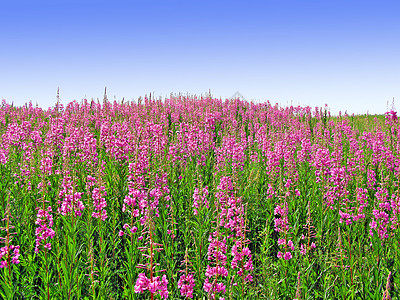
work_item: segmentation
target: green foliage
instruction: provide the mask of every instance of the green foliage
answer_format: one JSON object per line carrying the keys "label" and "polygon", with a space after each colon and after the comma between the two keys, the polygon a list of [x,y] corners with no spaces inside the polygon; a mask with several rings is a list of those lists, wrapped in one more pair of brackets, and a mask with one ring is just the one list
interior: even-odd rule
{"label": "green foliage", "polygon": [[[181,299],[178,283],[186,250],[189,254],[196,282],[193,299],[205,299],[209,296],[203,290],[207,260],[208,237],[215,227],[217,188],[222,176],[234,177],[236,197],[241,197],[246,207],[247,236],[254,263],[253,282],[245,286],[230,284],[236,273],[229,269],[226,299],[242,299],[242,287],[246,292],[246,299],[293,299],[298,294],[303,299],[382,299],[388,276],[392,271],[391,299],[400,299],[400,232],[397,226],[389,231],[390,238],[381,240],[376,231],[370,236],[370,223],[374,209],[378,204],[374,190],[368,189],[369,204],[365,210],[366,218],[349,225],[339,222],[339,203],[329,208],[324,197],[326,190],[333,187],[327,181],[318,182],[314,167],[308,161],[298,162],[300,143],[294,143],[295,175],[283,171],[287,162],[281,159],[278,172],[267,170],[263,147],[256,141],[244,151],[245,159],[242,170],[236,169],[228,159],[224,169],[216,171],[217,157],[214,149],[173,162],[168,157],[168,147],[176,143],[181,129],[169,112],[165,117],[167,144],[165,151],[159,155],[154,152],[150,155],[150,175],[166,173],[169,192],[161,197],[158,214],[154,219],[154,240],[163,246],[163,251],[155,253],[154,259],[167,276],[171,299]],[[144,299],[147,295],[135,293],[135,284],[141,269],[136,267],[143,262],[142,252],[137,248],[143,246],[144,225],[130,213],[121,211],[129,190],[129,163],[136,162],[138,153],[130,153],[127,161],[115,159],[105,148],[98,125],[94,121],[86,125],[92,132],[97,144],[97,161],[93,165],[79,162],[77,152],[67,160],[59,149],[53,149],[57,154],[53,161],[53,172],[49,176],[40,172],[41,149],[35,149],[29,166],[33,172],[30,176],[23,177],[21,169],[25,162],[22,148],[18,145],[10,146],[8,163],[0,164],[0,214],[4,215],[9,200],[16,233],[11,243],[21,246],[20,264],[12,265],[11,277],[7,268],[0,269],[0,299],[47,299],[49,294],[51,299]],[[321,118],[304,115],[290,118],[310,130],[312,144],[326,145],[333,152],[333,126],[341,121],[347,124],[360,136],[364,132],[376,132],[378,127],[389,133],[383,116],[330,117],[325,110]],[[372,151],[364,145],[364,173],[347,184],[348,198],[355,202],[357,186],[367,186],[366,170],[374,170],[378,178],[374,188],[384,184],[391,195],[399,195],[398,178],[382,164],[372,164]],[[246,138],[256,138],[252,126],[256,121],[244,117],[249,108],[245,106],[233,111],[233,119],[239,124],[235,134],[222,119],[216,120],[212,132],[212,140],[217,148],[223,144],[223,136],[230,134],[240,141],[239,128]],[[85,206],[82,215],[61,215],[58,211],[63,173],[54,170],[71,171],[76,191],[83,193],[82,200]],[[34,253],[37,208],[42,206],[42,197],[46,206],[53,206],[55,238],[51,242],[51,249]],[[295,249],[290,260],[278,259],[277,254],[283,249],[278,240],[282,237],[275,229],[276,215],[274,211],[285,196],[288,203],[290,230]],[[87,175],[96,176],[106,189],[107,212],[108,218],[104,222],[91,216],[94,210],[87,184]],[[284,136],[293,128],[289,122],[280,128],[265,116],[265,122],[259,121],[271,138],[271,148],[277,147],[277,140],[272,140],[278,133]],[[200,207],[196,215],[193,210],[193,195],[195,188],[208,186],[210,208]],[[312,222],[316,249],[303,256],[300,252],[300,246],[307,242],[311,227],[306,226],[309,218]],[[338,166],[346,167],[349,158],[354,158],[348,139],[343,144],[343,156]],[[0,128],[0,133],[4,134],[15,115],[8,113]],[[124,224],[137,227],[137,231],[119,236]],[[114,124],[121,124],[130,118],[122,114],[115,116]],[[41,195],[38,185],[45,180],[47,184],[45,195]],[[289,191],[283,187],[288,179],[296,181]],[[328,130],[332,136],[323,139],[317,132]],[[397,158],[399,154],[393,146],[397,137],[391,137],[392,149]],[[146,182],[149,190],[155,186],[151,178]],[[232,240],[228,240],[228,254],[230,261]],[[256,153],[261,159],[250,159]],[[35,126],[43,120],[36,118]],[[185,114],[177,118],[183,122]],[[269,193],[271,185],[276,193]],[[100,171],[102,161],[105,169]],[[206,157],[203,164],[201,154]],[[75,116],[78,125],[79,116]]]}

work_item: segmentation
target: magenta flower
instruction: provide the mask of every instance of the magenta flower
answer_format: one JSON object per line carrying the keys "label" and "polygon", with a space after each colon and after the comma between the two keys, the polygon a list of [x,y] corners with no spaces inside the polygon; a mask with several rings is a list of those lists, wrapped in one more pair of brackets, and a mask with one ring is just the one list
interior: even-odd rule
{"label": "magenta flower", "polygon": [[81,200],[83,193],[79,192],[74,192],[72,177],[68,176],[63,177],[63,182],[59,193],[59,197],[63,201],[59,201],[60,207],[58,208],[58,212],[65,216],[73,212],[75,216],[81,216],[84,209],[85,208]]}
{"label": "magenta flower", "polygon": [[46,242],[48,238],[54,238],[55,236],[55,231],[51,228],[53,225],[53,218],[52,213],[51,215],[52,209],[50,205],[46,210],[40,209],[38,209],[37,218],[35,222],[38,226],[35,231],[36,239],[35,253],[38,253],[39,251],[40,246],[43,245],[45,249],[51,250],[51,244],[47,242]]}
{"label": "magenta flower", "polygon": [[11,263],[14,264],[18,264],[20,263],[19,259],[20,255],[19,249],[20,251],[20,246],[18,246],[10,245],[9,247],[5,246],[5,247],[0,248],[0,268],[7,268],[8,266],[8,255],[12,256],[11,257]]}
{"label": "magenta flower", "polygon": [[194,214],[196,215],[198,214],[198,210],[201,206],[205,206],[208,208],[209,208],[209,204],[206,197],[207,197],[209,193],[208,190],[208,186],[207,186],[203,188],[201,194],[199,188],[195,188],[193,196],[193,200]]}
{"label": "magenta flower", "polygon": [[193,298],[193,290],[195,286],[195,284],[193,274],[183,275],[185,274],[181,275],[179,280],[178,283],[178,288],[180,288],[181,295],[186,297],[189,298]]}
{"label": "magenta flower", "polygon": [[284,254],[284,259],[286,260],[290,260],[292,257],[291,251],[290,253],[289,251]]}
{"label": "magenta flower", "polygon": [[159,276],[155,277],[151,280],[150,279],[146,277],[145,273],[140,273],[136,282],[135,287],[135,293],[142,293],[146,291],[147,290],[154,294],[158,294],[162,297],[160,298],[168,299],[168,295],[169,295],[167,288],[168,284],[168,279],[167,281],[166,275],[163,275],[161,280]]}

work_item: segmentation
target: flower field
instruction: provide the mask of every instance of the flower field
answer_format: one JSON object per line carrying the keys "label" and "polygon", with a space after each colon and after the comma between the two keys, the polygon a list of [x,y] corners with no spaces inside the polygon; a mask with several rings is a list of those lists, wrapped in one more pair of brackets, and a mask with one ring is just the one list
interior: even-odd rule
{"label": "flower field", "polygon": [[0,108],[0,299],[338,299],[400,299],[400,128],[396,113],[392,110],[384,116],[330,116],[326,108],[292,107],[283,108],[266,103],[256,104],[239,100],[171,96],[163,101],[149,98],[130,103],[84,101],[55,106],[46,110],[28,104],[22,107],[15,107],[3,101]]}

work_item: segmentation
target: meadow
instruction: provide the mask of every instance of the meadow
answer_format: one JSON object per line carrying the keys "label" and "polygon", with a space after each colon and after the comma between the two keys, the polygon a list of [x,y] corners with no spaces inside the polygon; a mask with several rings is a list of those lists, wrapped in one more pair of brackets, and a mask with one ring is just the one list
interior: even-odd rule
{"label": "meadow", "polygon": [[264,103],[196,97],[172,96],[166,100],[146,98],[130,103],[86,100],[55,106],[46,110],[28,104],[18,108],[3,100],[0,112],[0,299],[316,299],[400,299],[400,128],[396,113],[392,110],[384,115],[331,116],[327,108],[285,107]]}

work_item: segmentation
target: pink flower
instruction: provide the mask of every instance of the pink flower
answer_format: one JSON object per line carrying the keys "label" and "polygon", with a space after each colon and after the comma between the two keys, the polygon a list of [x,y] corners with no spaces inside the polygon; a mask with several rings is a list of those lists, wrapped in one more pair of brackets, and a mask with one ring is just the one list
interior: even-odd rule
{"label": "pink flower", "polygon": [[150,280],[146,277],[145,273],[140,273],[136,282],[135,287],[135,293],[141,293],[146,290],[148,289],[148,284],[149,286]]}
{"label": "pink flower", "polygon": [[37,218],[35,222],[38,226],[35,231],[36,239],[35,253],[39,253],[39,248],[42,244],[46,249],[51,250],[51,244],[47,242],[46,244],[46,242],[48,238],[54,238],[55,234],[55,231],[51,228],[53,225],[53,217],[51,213],[52,211],[51,205],[44,210],[42,209],[38,209]]}
{"label": "pink flower", "polygon": [[161,298],[167,299],[169,294],[167,289],[168,281],[165,274],[162,278],[161,281],[159,276],[153,277],[153,281],[150,280],[145,274],[146,273],[140,273],[136,282],[135,287],[135,293],[142,293],[147,290],[154,294],[160,293]]}
{"label": "pink flower", "polygon": [[0,248],[0,268],[7,268],[8,266],[7,260],[9,254],[11,257],[11,263],[14,264],[19,264],[20,262],[19,260],[20,254],[19,252],[20,246],[18,246],[10,245],[7,249],[7,246]]}
{"label": "pink flower", "polygon": [[186,276],[187,275],[182,275],[179,280],[178,283],[178,288],[180,288],[181,295],[189,298],[193,298],[193,290],[195,286],[194,277],[193,279],[193,274],[189,274]]}
{"label": "pink flower", "polygon": [[303,255],[307,254],[306,253],[306,249],[304,245],[305,244],[301,244],[300,249],[300,253]]}
{"label": "pink flower", "polygon": [[285,239],[283,239],[279,238],[278,241],[278,245],[285,245],[286,243]]}
{"label": "pink flower", "polygon": [[284,259],[286,260],[290,260],[292,257],[291,251],[290,253],[289,251],[284,254]]}
{"label": "pink flower", "polygon": [[289,240],[287,244],[288,244],[288,246],[292,249],[290,250],[294,251],[294,245],[292,241],[293,240]]}
{"label": "pink flower", "polygon": [[207,291],[207,293],[211,291],[212,287],[212,283],[209,281],[208,277],[207,277],[204,282],[203,288],[206,293]]}

